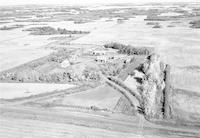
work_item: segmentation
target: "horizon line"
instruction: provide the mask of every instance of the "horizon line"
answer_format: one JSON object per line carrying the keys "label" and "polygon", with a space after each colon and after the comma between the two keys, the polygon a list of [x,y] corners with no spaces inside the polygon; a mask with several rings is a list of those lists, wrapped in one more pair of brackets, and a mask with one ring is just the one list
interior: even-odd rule
{"label": "horizon line", "polygon": [[86,3],[82,4],[84,3],[78,4],[68,4],[64,3],[56,4],[51,3],[49,4],[45,3],[41,4],[43,3],[38,4],[34,3],[26,4],[18,4],[14,5],[16,4],[10,5],[11,4],[0,5],[0,7],[5,7],[20,6],[29,6],[33,5],[38,6],[55,6],[53,5],[58,6],[62,6],[60,5],[67,6],[85,6],[100,5],[124,5],[128,4],[135,5],[153,4],[166,4],[181,3],[179,4],[183,3],[187,3],[185,4],[192,3],[190,4],[195,3],[200,3],[200,1],[195,1],[191,2],[187,1],[180,2],[176,1],[178,2],[132,2],[116,3],[118,2],[114,3]]}

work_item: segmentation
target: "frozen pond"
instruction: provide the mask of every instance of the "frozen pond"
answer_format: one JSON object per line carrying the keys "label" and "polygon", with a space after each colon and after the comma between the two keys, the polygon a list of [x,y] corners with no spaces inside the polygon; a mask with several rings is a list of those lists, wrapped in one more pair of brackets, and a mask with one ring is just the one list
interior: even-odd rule
{"label": "frozen pond", "polygon": [[184,14],[173,12],[168,12],[166,13],[162,13],[158,16],[179,16]]}

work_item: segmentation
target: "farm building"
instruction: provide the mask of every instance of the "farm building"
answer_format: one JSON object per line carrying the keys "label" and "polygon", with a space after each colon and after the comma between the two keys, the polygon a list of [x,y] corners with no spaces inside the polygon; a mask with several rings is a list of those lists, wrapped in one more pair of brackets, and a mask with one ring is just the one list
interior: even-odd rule
{"label": "farm building", "polygon": [[68,59],[65,59],[61,64],[62,69],[63,68],[67,68],[66,67],[70,66],[70,63]]}

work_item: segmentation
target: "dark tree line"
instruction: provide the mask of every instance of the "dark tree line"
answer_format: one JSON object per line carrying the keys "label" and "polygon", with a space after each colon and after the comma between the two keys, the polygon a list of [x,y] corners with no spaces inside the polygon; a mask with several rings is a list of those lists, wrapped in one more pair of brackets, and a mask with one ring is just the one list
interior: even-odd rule
{"label": "dark tree line", "polygon": [[64,28],[65,29],[59,28],[55,29],[55,28],[49,26],[45,26],[43,27],[35,27],[24,30],[27,31],[31,31],[31,34],[34,35],[46,35],[61,34],[87,34],[91,32],[88,31],[82,31],[72,30],[68,30]]}
{"label": "dark tree line", "polygon": [[133,55],[149,55],[151,52],[151,48],[145,47],[134,47],[130,45],[126,45],[118,43],[108,43],[110,44],[105,44],[104,47],[106,48],[110,48],[119,50],[118,52],[122,54]]}

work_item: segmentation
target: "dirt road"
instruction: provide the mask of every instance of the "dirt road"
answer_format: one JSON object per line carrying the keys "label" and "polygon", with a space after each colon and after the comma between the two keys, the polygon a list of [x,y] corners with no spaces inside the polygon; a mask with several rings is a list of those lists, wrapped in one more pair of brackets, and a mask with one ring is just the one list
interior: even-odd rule
{"label": "dirt road", "polygon": [[26,107],[17,105],[19,106],[1,106],[0,111],[0,118],[1,122],[0,129],[2,138],[11,137],[19,138],[24,137],[67,137],[74,136],[82,138],[79,134],[83,133],[83,137],[136,137],[174,137],[172,138],[181,137],[196,137],[200,136],[198,130],[191,129],[185,128],[178,128],[166,126],[162,126],[149,123],[139,116],[135,117],[130,117],[123,115],[115,114],[111,114],[108,116],[103,116],[95,114],[91,114],[80,112],[75,112],[64,110],[47,109],[43,108],[43,109],[35,107]]}

